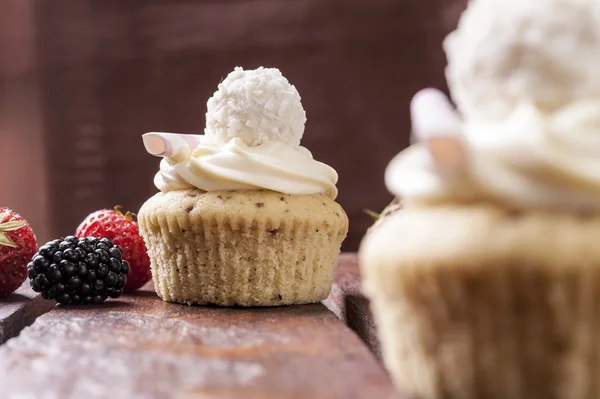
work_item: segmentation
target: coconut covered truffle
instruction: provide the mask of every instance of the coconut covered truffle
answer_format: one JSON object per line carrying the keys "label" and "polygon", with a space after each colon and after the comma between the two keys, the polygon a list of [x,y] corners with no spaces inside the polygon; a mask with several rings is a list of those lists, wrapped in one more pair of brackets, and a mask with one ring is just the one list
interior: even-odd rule
{"label": "coconut covered truffle", "polygon": [[600,95],[600,77],[598,70],[600,63],[600,4],[597,0],[473,0],[459,22],[458,29],[447,38],[445,45],[448,61],[447,74],[448,84],[459,109],[467,119],[492,120],[504,119],[520,102],[529,102],[544,111],[552,111],[574,100],[580,100]]}
{"label": "coconut covered truffle", "polygon": [[254,70],[246,70],[237,66],[218,87],[218,89],[208,101],[207,107],[205,136],[209,139],[221,143],[225,143],[232,139],[237,137],[243,140],[248,146],[257,146],[268,141],[279,141],[294,147],[299,146],[304,130],[306,115],[301,102],[301,98],[297,90],[281,73],[278,69],[261,67]]}

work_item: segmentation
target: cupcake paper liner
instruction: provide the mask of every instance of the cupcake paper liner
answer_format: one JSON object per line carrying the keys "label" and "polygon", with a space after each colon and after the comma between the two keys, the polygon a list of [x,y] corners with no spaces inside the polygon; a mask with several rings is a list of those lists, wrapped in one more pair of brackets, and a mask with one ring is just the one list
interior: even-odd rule
{"label": "cupcake paper liner", "polygon": [[[347,227],[346,216],[327,221],[322,217],[309,217],[314,201],[307,204],[305,212],[301,213],[293,205],[280,212],[281,195],[274,193],[253,194],[261,198],[245,201],[248,193],[227,194],[232,205],[231,213],[219,203],[220,199],[214,204],[204,198],[189,214],[164,210],[140,211],[140,228],[148,247],[156,292],[163,300],[191,304],[204,304],[254,306],[267,306],[318,302],[328,296],[333,281],[334,267]],[[325,197],[319,196],[318,204],[330,214],[332,208],[340,215],[341,207]],[[297,200],[286,196],[286,202]],[[170,199],[162,195],[161,201]]]}
{"label": "cupcake paper liner", "polygon": [[[361,266],[378,329],[384,361],[398,388],[422,399],[501,399],[588,399],[600,397],[600,316],[596,311],[600,298],[600,251],[591,246],[595,231],[600,232],[600,220],[572,215],[530,214],[509,214],[497,209],[448,208],[443,210],[407,209],[400,211],[374,231],[361,249]],[[396,248],[382,249],[397,240]],[[446,235],[446,242],[439,241]]]}

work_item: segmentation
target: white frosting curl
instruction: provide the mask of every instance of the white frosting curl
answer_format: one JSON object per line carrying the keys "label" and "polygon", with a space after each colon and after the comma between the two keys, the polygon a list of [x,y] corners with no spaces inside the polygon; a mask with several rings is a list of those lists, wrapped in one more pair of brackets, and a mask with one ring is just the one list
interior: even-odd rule
{"label": "white frosting curl", "polygon": [[188,158],[176,163],[166,157],[161,161],[160,170],[156,175],[154,181],[157,188],[163,192],[180,189],[197,188],[205,191],[266,189],[289,194],[312,194],[323,193],[335,200],[337,196],[336,184],[339,179],[336,171],[328,165],[314,160],[310,151],[303,147],[293,147],[278,141],[267,141],[257,146],[249,146],[240,138],[233,138],[224,145],[204,138],[199,146],[195,148]]}
{"label": "white frosting curl", "polygon": [[389,190],[409,202],[426,203],[442,201],[467,202],[487,200],[501,202],[517,208],[555,208],[582,211],[600,211],[600,111],[600,100],[577,102],[550,113],[545,112],[531,104],[521,103],[506,120],[493,122],[465,121],[462,127],[462,138],[469,157],[465,169],[458,173],[448,173],[436,164],[424,143],[414,145],[402,152],[391,162],[386,171],[386,184]]}

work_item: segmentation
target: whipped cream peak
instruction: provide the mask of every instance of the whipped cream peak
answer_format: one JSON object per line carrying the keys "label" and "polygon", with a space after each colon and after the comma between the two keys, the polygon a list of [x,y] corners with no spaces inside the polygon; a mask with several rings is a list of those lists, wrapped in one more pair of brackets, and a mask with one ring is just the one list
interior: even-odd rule
{"label": "whipped cream peak", "polygon": [[237,67],[219,84],[218,89],[208,101],[207,107],[205,136],[209,139],[219,143],[225,143],[234,138],[240,138],[249,146],[257,146],[269,141],[279,141],[293,147],[299,147],[305,126],[306,115],[301,102],[301,98],[297,90],[281,73],[278,69],[261,67],[253,70],[245,70],[241,67]]}

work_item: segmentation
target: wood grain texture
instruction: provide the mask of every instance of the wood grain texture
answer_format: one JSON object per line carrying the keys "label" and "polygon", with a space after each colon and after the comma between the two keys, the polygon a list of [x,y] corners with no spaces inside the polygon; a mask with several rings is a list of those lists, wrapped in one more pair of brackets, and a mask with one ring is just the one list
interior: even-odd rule
{"label": "wood grain texture", "polygon": [[0,191],[0,206],[12,208],[29,222],[39,239],[43,240],[47,238],[48,226],[46,173],[45,160],[47,155],[44,143],[43,119],[40,98],[41,89],[39,85],[37,65],[35,61],[34,8],[34,0],[1,0],[0,5],[0,180],[2,184]]}
{"label": "wood grain texture", "polygon": [[345,253],[340,256],[336,272],[335,279],[331,294],[323,303],[333,312],[350,328],[362,339],[376,357],[381,360],[381,349],[377,335],[377,331],[374,319],[370,309],[369,301],[363,294],[359,267],[357,257],[355,253]]}
{"label": "wood grain texture", "polygon": [[34,322],[36,318],[49,311],[55,306],[54,302],[46,301],[38,294],[32,291],[27,281],[18,290],[6,298],[0,298],[0,344],[17,335],[21,330]]}
{"label": "wood grain texture", "polygon": [[244,398],[357,398],[386,399],[396,397],[386,372],[358,337],[321,304],[278,308],[252,309],[193,307],[162,302],[151,290],[143,290],[136,296],[130,296],[95,307],[59,307],[40,318],[17,338],[0,347],[0,398],[7,399],[38,397],[46,399],[113,398],[133,399]]}

